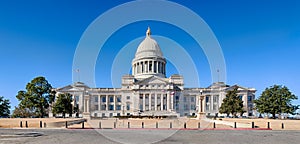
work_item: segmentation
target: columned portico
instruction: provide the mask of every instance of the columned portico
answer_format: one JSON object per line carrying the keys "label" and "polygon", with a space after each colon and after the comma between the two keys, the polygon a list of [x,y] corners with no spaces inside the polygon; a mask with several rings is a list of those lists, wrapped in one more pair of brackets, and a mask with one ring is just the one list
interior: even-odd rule
{"label": "columned portico", "polygon": [[83,117],[86,118],[90,118],[90,96],[88,95],[84,95],[84,108]]}

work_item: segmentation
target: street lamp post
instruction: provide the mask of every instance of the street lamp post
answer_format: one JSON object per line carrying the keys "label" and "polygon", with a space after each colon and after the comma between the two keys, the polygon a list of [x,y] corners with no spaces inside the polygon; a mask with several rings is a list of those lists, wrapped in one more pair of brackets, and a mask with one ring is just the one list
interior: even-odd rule
{"label": "street lamp post", "polygon": [[199,101],[198,112],[197,119],[200,119],[205,118],[205,112],[203,110],[203,101],[204,97],[203,94],[202,96],[203,92],[204,91],[200,90],[200,94],[199,98],[200,96]]}

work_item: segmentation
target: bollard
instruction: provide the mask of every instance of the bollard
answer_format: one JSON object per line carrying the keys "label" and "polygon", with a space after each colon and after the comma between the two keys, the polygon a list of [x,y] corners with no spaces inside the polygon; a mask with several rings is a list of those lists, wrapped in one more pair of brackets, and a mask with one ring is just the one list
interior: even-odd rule
{"label": "bollard", "polygon": [[158,122],[156,122],[156,128],[158,128]]}
{"label": "bollard", "polygon": [[234,128],[237,128],[236,122],[234,122]]}
{"label": "bollard", "polygon": [[283,122],[281,128],[284,129],[284,124]]}
{"label": "bollard", "polygon": [[40,121],[40,128],[42,128],[42,121]]}
{"label": "bollard", "polygon": [[184,129],[186,129],[186,121],[184,124]]}
{"label": "bollard", "polygon": [[65,123],[65,128],[68,128],[67,121]]}
{"label": "bollard", "polygon": [[198,122],[198,128],[200,128],[200,122]]}
{"label": "bollard", "polygon": [[144,128],[144,122],[142,122],[142,128]]}
{"label": "bollard", "polygon": [[213,126],[213,128],[216,128],[216,125],[214,121]]}
{"label": "bollard", "polygon": [[22,129],[22,121],[20,121],[20,126]]}
{"label": "bollard", "polygon": [[270,129],[270,122],[267,123],[267,128]]}
{"label": "bollard", "polygon": [[82,129],[84,129],[84,120],[82,123]]}
{"label": "bollard", "polygon": [[252,124],[252,128],[255,128],[254,123],[253,121]]}
{"label": "bollard", "polygon": [[172,122],[170,122],[170,128],[172,128]]}
{"label": "bollard", "polygon": [[44,121],[44,128],[46,128],[46,123]]}
{"label": "bollard", "polygon": [[28,124],[26,120],[25,125],[25,127],[28,128]]}
{"label": "bollard", "polygon": [[128,128],[130,128],[130,122],[128,122]]}
{"label": "bollard", "polygon": [[114,128],[116,128],[116,122],[114,122]]}
{"label": "bollard", "polygon": [[101,122],[99,122],[99,129],[101,129]]}

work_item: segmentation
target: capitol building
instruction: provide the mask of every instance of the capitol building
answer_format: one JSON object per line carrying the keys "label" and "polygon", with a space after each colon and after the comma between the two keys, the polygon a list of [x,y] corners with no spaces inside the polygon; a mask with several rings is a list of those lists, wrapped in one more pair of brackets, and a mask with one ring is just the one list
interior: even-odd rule
{"label": "capitol building", "polygon": [[174,74],[169,77],[166,77],[166,68],[167,62],[158,44],[151,36],[150,28],[148,28],[145,38],[139,45],[137,48],[134,59],[132,61],[132,75],[123,75],[121,86],[120,88],[91,88],[81,82],[77,82],[71,85],[54,89],[58,93],[70,93],[74,97],[73,105],[77,105],[79,109],[79,115],[88,118],[98,118],[120,116],[143,116],[166,117],[197,116],[201,110],[204,115],[208,116],[223,115],[219,113],[219,109],[225,96],[227,91],[238,88],[238,96],[243,100],[245,113],[242,115],[247,116],[253,116],[253,102],[256,90],[253,88],[247,88],[236,85],[230,86],[222,82],[216,82],[205,88],[184,88],[184,76]]}

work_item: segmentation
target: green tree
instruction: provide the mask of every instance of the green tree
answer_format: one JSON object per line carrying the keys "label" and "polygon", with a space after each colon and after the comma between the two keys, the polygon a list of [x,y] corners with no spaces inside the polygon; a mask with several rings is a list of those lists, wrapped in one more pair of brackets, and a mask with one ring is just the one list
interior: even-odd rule
{"label": "green tree", "polygon": [[231,113],[234,117],[236,117],[238,112],[239,113],[242,115],[245,112],[243,108],[243,101],[238,97],[237,92],[238,87],[235,87],[233,90],[227,91],[226,97],[224,98],[220,108],[219,111],[221,113],[225,113],[228,117]]}
{"label": "green tree", "polygon": [[44,117],[47,113],[47,109],[49,108],[49,104],[53,102],[55,97],[55,91],[52,90],[52,87],[50,83],[43,77],[36,77],[30,82],[26,85],[26,91],[19,91],[16,97],[20,101],[19,106],[22,109],[26,108],[30,110],[32,110],[36,113],[38,117]]}
{"label": "green tree", "polygon": [[4,97],[2,96],[0,96],[0,117],[9,117],[10,113],[10,103],[8,99],[4,99]]}
{"label": "green tree", "polygon": [[55,102],[53,106],[52,111],[55,114],[62,114],[65,119],[65,114],[67,114],[72,115],[73,111],[72,100],[73,102],[72,97],[72,95],[68,93],[64,93],[66,94],[59,94],[56,101]]}
{"label": "green tree", "polygon": [[257,111],[260,113],[272,114],[272,118],[276,118],[275,117],[276,114],[280,115],[284,113],[289,114],[294,114],[294,113],[298,108],[298,106],[292,105],[291,102],[292,100],[296,100],[297,98],[298,97],[293,94],[292,94],[286,86],[274,85],[269,88],[267,88],[264,90],[259,98],[260,99],[255,100],[254,102],[256,106]]}

